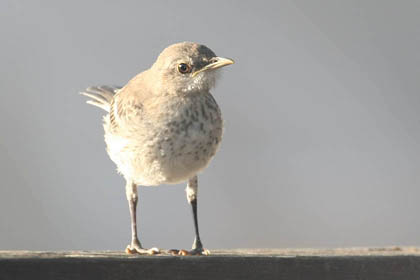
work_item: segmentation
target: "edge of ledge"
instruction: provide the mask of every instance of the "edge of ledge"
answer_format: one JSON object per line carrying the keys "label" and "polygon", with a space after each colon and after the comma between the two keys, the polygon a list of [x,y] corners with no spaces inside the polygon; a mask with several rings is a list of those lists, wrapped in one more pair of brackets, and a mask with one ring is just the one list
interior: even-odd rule
{"label": "edge of ledge", "polygon": [[[288,249],[233,249],[225,250],[223,249],[211,250],[211,255],[201,257],[229,257],[233,258],[238,257],[323,257],[360,257],[375,256],[379,257],[390,256],[420,256],[420,247],[406,247],[392,246],[394,247],[372,248],[368,248],[356,247],[352,248],[314,249],[310,248]],[[41,259],[81,258],[96,258],[100,259],[107,258],[127,259],[130,258],[141,258],[177,257],[165,253],[152,256],[136,255],[129,255],[121,251],[42,251],[12,250],[0,250],[0,260],[9,259],[28,259],[32,258]]]}

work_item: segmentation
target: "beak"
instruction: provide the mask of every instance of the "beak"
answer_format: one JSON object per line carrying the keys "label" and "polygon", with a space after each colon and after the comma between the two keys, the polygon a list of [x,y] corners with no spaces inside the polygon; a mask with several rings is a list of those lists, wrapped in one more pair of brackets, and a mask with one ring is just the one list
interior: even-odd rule
{"label": "beak", "polygon": [[192,77],[193,77],[202,72],[208,70],[220,68],[234,63],[234,62],[232,59],[220,57],[215,57],[213,58],[211,63],[196,71],[192,73]]}

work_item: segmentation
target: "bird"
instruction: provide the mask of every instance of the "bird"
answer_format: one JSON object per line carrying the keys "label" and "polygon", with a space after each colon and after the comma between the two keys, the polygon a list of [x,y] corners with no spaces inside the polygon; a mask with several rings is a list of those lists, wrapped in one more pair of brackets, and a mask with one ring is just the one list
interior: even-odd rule
{"label": "bird", "polygon": [[203,247],[199,232],[197,210],[198,184],[198,174],[206,168],[220,147],[223,131],[223,121],[220,108],[210,92],[219,78],[221,68],[234,63],[232,59],[217,56],[211,49],[204,45],[192,42],[182,42],[170,45],[163,50],[150,68],[136,75],[124,86],[92,86],[79,93],[90,98],[87,103],[98,107],[108,112],[103,118],[104,135],[108,155],[117,167],[117,171],[125,178],[126,184],[125,188],[131,219],[131,241],[125,251],[129,254],[146,254],[150,255],[164,253],[160,248],[143,248],[138,236],[136,211],[138,199],[138,186],[146,187],[187,182],[186,193],[188,203],[191,205],[195,235],[191,250],[172,250],[166,251],[176,255],[206,255],[210,252]]}

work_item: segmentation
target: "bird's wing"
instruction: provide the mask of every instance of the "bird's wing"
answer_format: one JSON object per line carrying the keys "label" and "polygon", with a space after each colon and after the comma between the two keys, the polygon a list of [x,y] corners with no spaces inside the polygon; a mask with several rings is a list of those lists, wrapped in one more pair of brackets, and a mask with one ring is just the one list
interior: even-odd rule
{"label": "bird's wing", "polygon": [[112,132],[116,132],[123,133],[128,132],[128,133],[132,130],[137,128],[142,120],[143,116],[143,105],[140,99],[134,97],[126,94],[122,91],[117,93],[114,97],[110,105],[110,112],[109,116],[110,120],[109,124]]}

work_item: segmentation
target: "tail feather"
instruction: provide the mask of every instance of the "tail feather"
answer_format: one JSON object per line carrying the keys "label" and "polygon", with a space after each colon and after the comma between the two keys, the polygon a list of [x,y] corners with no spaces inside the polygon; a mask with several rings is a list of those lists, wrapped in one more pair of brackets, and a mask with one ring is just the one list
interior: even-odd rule
{"label": "tail feather", "polygon": [[102,86],[95,86],[89,87],[84,91],[80,92],[80,94],[84,95],[90,98],[92,98],[86,102],[89,104],[99,107],[108,112],[110,111],[110,105],[113,99],[115,94],[122,88],[118,86],[108,86],[104,85]]}

